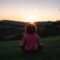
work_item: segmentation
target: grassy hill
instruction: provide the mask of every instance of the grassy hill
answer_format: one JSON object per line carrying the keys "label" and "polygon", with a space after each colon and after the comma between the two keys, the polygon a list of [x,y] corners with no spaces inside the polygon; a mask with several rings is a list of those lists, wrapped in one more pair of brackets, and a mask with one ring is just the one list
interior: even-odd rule
{"label": "grassy hill", "polygon": [[[0,23],[0,41],[4,40],[4,41],[8,39],[9,40],[22,39],[23,33],[24,33],[26,24],[28,24],[28,22],[21,22],[15,21],[11,20],[13,21],[9,20],[1,20]],[[60,21],[56,22],[50,22],[46,21],[48,22],[35,22],[35,23],[37,27],[38,32],[37,30],[37,33],[40,34],[38,35],[42,37],[51,36],[60,35]]]}
{"label": "grassy hill", "polygon": [[[51,37],[41,38],[41,42],[44,43],[44,46],[41,52],[42,53],[40,53],[37,55],[32,56],[32,60],[60,60],[60,36],[53,36],[55,37]],[[22,44],[22,41],[20,40],[16,40],[18,41],[4,41],[0,42],[0,60],[27,60],[27,57],[23,55],[23,53],[20,47],[20,44]],[[30,55],[29,59],[31,57]]]}

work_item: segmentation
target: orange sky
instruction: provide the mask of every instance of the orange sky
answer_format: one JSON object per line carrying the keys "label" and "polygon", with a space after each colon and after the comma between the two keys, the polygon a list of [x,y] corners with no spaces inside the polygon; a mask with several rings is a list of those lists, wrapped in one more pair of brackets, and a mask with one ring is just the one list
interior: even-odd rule
{"label": "orange sky", "polygon": [[30,22],[37,21],[53,21],[60,20],[60,0],[0,0],[0,20],[6,19],[4,20],[8,19],[9,20],[24,21],[32,21]]}

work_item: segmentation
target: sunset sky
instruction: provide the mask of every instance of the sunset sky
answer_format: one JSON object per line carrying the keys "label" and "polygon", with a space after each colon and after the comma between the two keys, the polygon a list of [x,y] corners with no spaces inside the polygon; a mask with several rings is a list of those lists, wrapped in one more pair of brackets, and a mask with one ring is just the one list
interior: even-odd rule
{"label": "sunset sky", "polygon": [[0,20],[6,19],[5,20],[7,19],[10,20],[23,21],[53,21],[60,20],[60,0],[0,0]]}

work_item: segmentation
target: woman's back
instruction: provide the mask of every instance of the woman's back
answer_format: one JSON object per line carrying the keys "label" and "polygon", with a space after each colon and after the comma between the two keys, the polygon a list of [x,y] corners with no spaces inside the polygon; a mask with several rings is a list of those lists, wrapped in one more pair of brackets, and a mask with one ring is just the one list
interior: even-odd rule
{"label": "woman's back", "polygon": [[25,43],[25,50],[34,50],[38,49],[39,36],[36,34],[25,34],[23,39]]}

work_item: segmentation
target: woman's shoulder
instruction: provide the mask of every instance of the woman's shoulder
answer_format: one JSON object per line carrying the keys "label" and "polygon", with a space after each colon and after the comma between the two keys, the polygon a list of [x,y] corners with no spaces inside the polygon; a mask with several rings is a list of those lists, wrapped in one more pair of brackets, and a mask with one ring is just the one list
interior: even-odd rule
{"label": "woman's shoulder", "polygon": [[26,33],[25,32],[24,37],[29,37],[31,35]]}
{"label": "woman's shoulder", "polygon": [[40,38],[38,34],[36,32],[35,37]]}
{"label": "woman's shoulder", "polygon": [[36,36],[40,36],[36,33],[34,35]]}
{"label": "woman's shoulder", "polygon": [[28,36],[26,35],[28,34],[24,33],[24,37]]}

